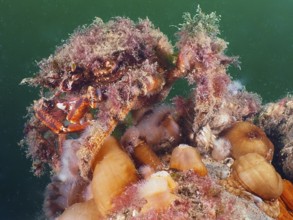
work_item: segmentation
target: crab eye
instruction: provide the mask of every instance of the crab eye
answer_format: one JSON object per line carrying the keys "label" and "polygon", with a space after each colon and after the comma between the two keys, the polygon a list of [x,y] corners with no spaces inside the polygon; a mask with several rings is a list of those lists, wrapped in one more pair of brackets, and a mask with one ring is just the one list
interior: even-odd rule
{"label": "crab eye", "polygon": [[48,112],[48,110],[52,110],[55,106],[55,102],[52,100],[45,100],[44,98],[43,104],[43,108],[45,108]]}

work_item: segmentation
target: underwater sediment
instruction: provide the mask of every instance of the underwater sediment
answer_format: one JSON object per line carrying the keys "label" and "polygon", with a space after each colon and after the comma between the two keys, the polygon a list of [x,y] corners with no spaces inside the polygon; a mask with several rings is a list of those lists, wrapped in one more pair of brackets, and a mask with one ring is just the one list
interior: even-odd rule
{"label": "underwater sediment", "polygon": [[[117,17],[105,23],[99,17],[91,24],[77,29],[64,44],[56,49],[55,53],[39,62],[40,71],[33,78],[26,78],[21,82],[41,88],[40,98],[28,108],[28,120],[24,128],[25,138],[20,142],[33,162],[32,171],[38,176],[49,171],[52,178],[45,191],[44,214],[49,219],[188,219],[292,219],[293,199],[293,169],[292,97],[287,97],[277,102],[262,105],[259,95],[247,91],[230,77],[226,70],[231,65],[239,66],[237,57],[230,57],[224,54],[228,43],[219,37],[219,18],[215,13],[204,14],[198,6],[196,15],[184,14],[183,23],[178,26],[177,42],[174,47],[165,35],[147,19],[134,22],[127,18]],[[162,103],[177,79],[186,79],[193,89],[188,97],[176,96],[171,104]]]}

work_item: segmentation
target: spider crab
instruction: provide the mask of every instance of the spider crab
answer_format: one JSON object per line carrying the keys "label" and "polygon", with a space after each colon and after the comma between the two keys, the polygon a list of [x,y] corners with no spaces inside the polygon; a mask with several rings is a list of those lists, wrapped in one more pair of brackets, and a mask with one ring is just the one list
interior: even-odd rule
{"label": "spider crab", "polygon": [[[34,78],[27,78],[22,82],[42,88],[41,97],[29,109],[29,119],[25,127],[24,144],[28,146],[27,155],[33,159],[33,169],[36,175],[41,175],[47,163],[52,170],[52,183],[48,184],[44,206],[47,217],[56,217],[72,204],[84,200],[81,195],[86,193],[86,189],[92,178],[95,160],[106,138],[112,134],[119,124],[128,121],[128,115],[132,115],[132,128],[127,130],[121,140],[124,148],[135,139],[132,134],[137,134],[136,143],[144,146],[149,144],[146,130],[147,124],[150,130],[156,132],[155,128],[164,129],[171,124],[180,130],[180,135],[176,134],[177,142],[186,143],[197,147],[202,154],[210,154],[216,139],[222,131],[230,126],[236,121],[251,119],[260,111],[260,100],[257,95],[250,93],[233,81],[227,73],[227,68],[231,63],[237,65],[237,58],[224,55],[227,43],[219,38],[218,17],[213,13],[205,16],[198,7],[197,14],[193,17],[188,13],[184,15],[184,23],[179,26],[177,49],[176,53],[165,35],[153,26],[149,20],[140,20],[137,24],[126,18],[118,17],[106,23],[97,18],[91,25],[80,28],[72,34],[65,44],[57,48],[54,54],[39,63],[40,71]],[[190,98],[177,97],[174,101],[174,108],[153,107],[166,98],[174,82],[184,76],[190,84],[196,84]],[[154,167],[163,165],[154,162]],[[160,120],[158,124],[156,117]]]}
{"label": "spider crab", "polygon": [[147,20],[143,20],[136,24],[127,19],[118,18],[105,24],[99,18],[89,27],[76,31],[71,37],[66,44],[57,49],[56,53],[47,59],[40,62],[40,73],[34,78],[26,79],[22,81],[34,85],[41,86],[44,90],[41,99],[35,102],[30,111],[32,115],[25,128],[26,141],[30,148],[28,152],[33,159],[36,174],[40,174],[44,163],[48,163],[57,173],[60,168],[60,159],[62,155],[62,145],[67,138],[78,137],[83,146],[77,152],[81,176],[86,179],[90,173],[91,162],[106,137],[111,134],[119,122],[123,121],[129,112],[162,100],[166,97],[171,84],[177,76],[173,78],[174,66],[172,59],[173,50],[166,37]]}
{"label": "spider crab", "polygon": [[[174,55],[173,48],[165,35],[153,26],[149,20],[141,20],[135,25],[131,20],[123,18],[117,18],[104,24],[100,19],[96,19],[91,25],[78,29],[65,44],[58,48],[54,54],[39,63],[40,71],[36,77],[24,79],[22,83],[27,83],[34,86],[41,86],[42,90],[41,98],[30,109],[31,117],[26,126],[25,132],[26,136],[24,140],[29,147],[28,154],[32,157],[36,174],[40,174],[44,163],[48,163],[56,172],[61,168],[59,162],[62,152],[62,144],[68,137],[78,139],[82,146],[77,152],[81,176],[86,179],[90,173],[91,161],[97,153],[105,138],[111,134],[119,122],[123,121],[129,112],[149,106],[163,100],[167,96],[173,82],[177,79],[187,75],[192,83],[198,80],[207,90],[202,94],[198,92],[198,103],[208,104],[212,97],[209,90],[216,90],[219,101],[225,91],[224,87],[214,83],[217,79],[227,85],[230,81],[225,72],[225,67],[236,59],[227,57],[221,52],[226,48],[225,43],[217,38],[218,31],[216,15],[212,14],[210,21],[201,20],[201,30],[192,30],[192,25],[199,27],[196,23],[206,15],[200,13],[193,23],[183,26],[179,34],[180,40],[177,46],[179,50],[178,56]],[[217,78],[210,80],[208,75],[220,75]],[[202,42],[198,41],[200,37],[193,34],[197,32],[201,33]],[[214,30],[208,30],[213,26]]]}

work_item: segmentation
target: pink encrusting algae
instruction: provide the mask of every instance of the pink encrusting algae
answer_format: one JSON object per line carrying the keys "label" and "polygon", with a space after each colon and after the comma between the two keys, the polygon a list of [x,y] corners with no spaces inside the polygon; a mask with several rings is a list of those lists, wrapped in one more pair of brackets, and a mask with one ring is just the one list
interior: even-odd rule
{"label": "pink encrusting algae", "polygon": [[[275,219],[287,212],[291,215],[290,210],[280,209],[278,197],[282,188],[279,181],[277,186],[271,182],[274,198],[268,199],[266,190],[260,194],[250,189],[240,180],[242,175],[254,176],[254,168],[248,173],[231,164],[238,164],[246,158],[235,157],[235,147],[231,137],[227,138],[224,134],[238,122],[252,123],[258,124],[267,132],[273,143],[287,146],[275,148],[276,155],[282,155],[284,159],[282,173],[284,178],[291,178],[289,159],[293,155],[290,149],[292,137],[291,126],[291,98],[262,107],[259,95],[248,92],[239,82],[232,80],[227,71],[230,64],[239,65],[238,58],[224,55],[228,43],[219,37],[219,18],[215,13],[204,14],[198,6],[197,15],[184,14],[183,23],[178,26],[177,42],[174,48],[167,37],[147,19],[134,22],[127,18],[117,17],[105,23],[97,17],[91,25],[79,27],[63,45],[57,48],[54,54],[39,62],[40,72],[31,78],[24,79],[22,83],[40,87],[42,92],[39,100],[35,101],[28,109],[28,119],[24,130],[25,136],[21,143],[32,160],[34,174],[39,176],[49,169],[51,173],[51,181],[46,188],[44,204],[44,213],[48,219],[146,219],[180,220],[189,219]],[[167,97],[175,81],[184,77],[193,88],[189,97],[176,96],[171,104],[167,105],[161,102]],[[270,167],[272,173],[279,178],[278,174],[267,160],[260,155],[253,155],[263,161],[263,167]],[[248,135],[238,133],[239,137],[254,139],[255,135],[251,131]],[[252,154],[249,146],[242,146],[245,156]],[[255,178],[253,183],[255,188],[259,189],[262,182]],[[264,150],[269,141],[261,140]],[[276,130],[280,133],[276,138],[271,132]],[[270,146],[270,157],[275,149]],[[278,116],[279,109],[286,113]],[[262,175],[261,167],[257,171]]]}

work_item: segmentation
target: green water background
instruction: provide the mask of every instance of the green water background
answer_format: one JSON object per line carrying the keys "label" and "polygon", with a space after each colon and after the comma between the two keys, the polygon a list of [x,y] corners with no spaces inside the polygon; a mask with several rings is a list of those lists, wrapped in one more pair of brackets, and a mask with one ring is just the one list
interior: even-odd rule
{"label": "green water background", "polygon": [[[174,42],[174,34],[177,29],[170,25],[176,25],[182,21],[181,17],[184,12],[194,12],[196,4],[200,4],[203,10],[207,12],[215,11],[222,16],[221,27],[222,37],[230,43],[227,54],[240,56],[241,66],[241,71],[231,67],[229,71],[234,79],[240,80],[248,90],[259,93],[265,102],[276,100],[292,92],[293,70],[293,0],[259,0],[255,1],[233,0],[126,0],[27,0],[0,0],[0,124],[0,219],[22,220],[41,219],[41,209],[44,189],[48,181],[48,177],[36,178],[30,172],[30,161],[25,158],[25,153],[18,148],[17,143],[22,137],[22,131],[25,120],[26,108],[32,101],[38,97],[38,90],[24,86],[18,85],[22,78],[31,76],[37,69],[35,62],[52,53],[57,45],[71,33],[77,26],[90,23],[97,15],[106,21],[114,16],[126,16],[135,20],[139,17],[143,18],[148,17]],[[179,84],[172,90],[172,94],[184,94],[184,84]]]}

